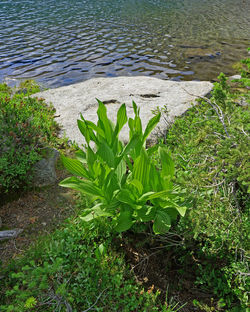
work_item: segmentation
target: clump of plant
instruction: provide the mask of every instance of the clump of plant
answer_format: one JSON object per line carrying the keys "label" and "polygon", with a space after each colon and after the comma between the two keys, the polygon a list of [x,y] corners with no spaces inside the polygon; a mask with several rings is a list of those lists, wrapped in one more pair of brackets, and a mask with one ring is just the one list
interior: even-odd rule
{"label": "clump of plant", "polygon": [[41,158],[40,151],[46,146],[54,143],[58,127],[54,120],[54,109],[46,105],[43,99],[33,98],[29,96],[34,90],[37,91],[38,87],[26,85],[26,93],[14,93],[14,89],[9,88],[6,84],[0,84],[0,169],[0,192],[6,192],[26,186],[31,180],[32,174],[30,170],[35,162]]}
{"label": "clump of plant", "polygon": [[[178,215],[184,216],[186,209],[185,203],[177,189],[173,185],[172,180],[174,173],[174,164],[165,147],[157,145],[149,150],[145,148],[146,139],[159,121],[160,113],[150,119],[143,133],[139,110],[134,102],[133,105],[135,117],[128,120],[124,103],[117,112],[117,121],[115,125],[108,119],[105,105],[99,100],[98,119],[97,125],[81,116],[82,120],[78,120],[78,126],[86,141],[86,150],[79,150],[76,154],[77,159],[72,159],[62,156],[62,161],[65,167],[75,176],[66,179],[60,183],[61,186],[73,188],[89,196],[92,203],[91,209],[86,209],[83,220],[88,221],[98,217],[111,219],[114,229],[119,232],[127,231],[135,222],[153,222],[153,230],[156,234],[165,233],[169,230],[172,221],[176,220]],[[130,132],[130,141],[125,145],[119,140],[119,132],[128,121]],[[160,168],[157,168],[151,158],[153,152],[159,155]],[[95,148],[91,148],[91,142],[95,144]]]}

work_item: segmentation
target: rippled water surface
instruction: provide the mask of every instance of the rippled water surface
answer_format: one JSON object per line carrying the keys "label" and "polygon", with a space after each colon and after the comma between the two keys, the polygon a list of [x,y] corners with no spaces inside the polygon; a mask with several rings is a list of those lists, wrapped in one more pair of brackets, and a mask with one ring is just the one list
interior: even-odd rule
{"label": "rippled water surface", "polygon": [[150,75],[164,79],[190,80],[197,79],[214,79],[221,70],[229,74],[233,73],[232,64],[247,55],[246,49],[249,44],[250,32],[250,0],[45,0],[0,0],[0,81],[9,81],[13,79],[34,78],[49,87],[54,87],[82,81],[94,77],[106,76],[137,75]]}

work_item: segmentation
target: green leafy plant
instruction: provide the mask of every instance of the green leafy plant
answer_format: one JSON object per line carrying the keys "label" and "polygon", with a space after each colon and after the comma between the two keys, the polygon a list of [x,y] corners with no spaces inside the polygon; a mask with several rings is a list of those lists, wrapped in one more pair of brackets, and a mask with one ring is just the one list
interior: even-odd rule
{"label": "green leafy plant", "polygon": [[[158,145],[150,149],[146,150],[145,146],[147,138],[159,121],[160,113],[150,119],[143,133],[139,110],[133,102],[135,117],[128,120],[130,131],[130,140],[125,146],[119,139],[119,133],[127,121],[126,107],[124,103],[118,111],[116,126],[108,119],[105,105],[100,100],[97,113],[98,119],[97,125],[84,119],[81,115],[82,120],[78,120],[78,126],[87,143],[86,151],[79,150],[76,154],[77,159],[72,159],[62,156],[62,161],[64,165],[70,172],[79,177],[71,177],[64,180],[60,183],[61,186],[73,188],[92,197],[93,207],[87,211],[83,219],[89,221],[97,217],[110,217],[116,231],[121,232],[128,230],[135,222],[153,222],[153,229],[156,234],[165,233],[169,230],[172,221],[177,219],[178,214],[185,216],[186,206],[178,191],[171,182],[174,174],[174,164],[165,147]],[[150,157],[153,152],[157,152],[160,160],[160,168],[156,167]],[[90,145],[91,141],[95,143],[95,150]]]}

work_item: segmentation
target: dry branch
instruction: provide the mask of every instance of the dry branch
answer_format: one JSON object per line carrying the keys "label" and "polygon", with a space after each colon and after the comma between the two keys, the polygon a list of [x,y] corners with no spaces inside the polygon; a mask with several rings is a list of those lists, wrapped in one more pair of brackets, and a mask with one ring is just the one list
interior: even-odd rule
{"label": "dry branch", "polygon": [[0,231],[0,240],[11,239],[15,238],[24,230],[20,229],[12,229],[14,230],[10,230]]}

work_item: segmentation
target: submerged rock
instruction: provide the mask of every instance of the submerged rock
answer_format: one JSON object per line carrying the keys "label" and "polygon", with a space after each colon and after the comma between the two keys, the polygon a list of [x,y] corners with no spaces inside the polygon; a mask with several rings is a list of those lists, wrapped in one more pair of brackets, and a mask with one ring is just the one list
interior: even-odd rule
{"label": "submerged rock", "polygon": [[[97,110],[98,104],[96,99],[103,101],[107,108],[108,115],[115,123],[117,111],[122,103],[126,103],[128,117],[134,116],[133,112],[132,101],[135,101],[140,108],[140,114],[144,129],[149,119],[153,117],[153,112],[158,107],[161,109],[166,107],[168,112],[168,122],[173,121],[174,117],[182,115],[187,109],[191,107],[191,103],[195,103],[195,99],[201,96],[205,96],[212,90],[213,84],[207,81],[199,82],[195,81],[185,82],[178,82],[142,76],[138,77],[95,78],[76,84],[49,90],[35,94],[35,96],[44,98],[47,103],[52,103],[56,109],[57,120],[65,131],[67,136],[72,142],[74,141],[80,144],[84,143],[84,139],[77,127],[77,121],[80,117],[80,112],[87,119],[97,123]],[[128,141],[129,133],[128,128],[124,127],[120,135],[120,139],[124,141]],[[167,126],[165,119],[161,118],[159,125],[160,132],[163,132]],[[160,134],[155,130],[151,138]]]}

